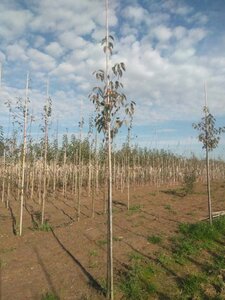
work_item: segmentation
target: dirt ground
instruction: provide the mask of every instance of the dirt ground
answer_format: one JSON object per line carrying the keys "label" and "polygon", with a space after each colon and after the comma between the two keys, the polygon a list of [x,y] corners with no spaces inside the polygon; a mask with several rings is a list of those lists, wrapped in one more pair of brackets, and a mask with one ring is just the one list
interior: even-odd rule
{"label": "dirt ground", "polygon": [[[48,292],[54,293],[63,300],[105,299],[102,290],[105,286],[106,270],[106,216],[103,211],[104,205],[102,192],[95,200],[96,213],[94,218],[91,218],[91,199],[84,195],[88,194],[83,190],[82,203],[80,222],[76,222],[76,199],[69,194],[66,199],[59,192],[56,197],[49,193],[46,205],[46,213],[48,220],[53,229],[48,232],[34,230],[34,225],[38,220],[40,209],[38,203],[27,198],[24,213],[24,228],[22,238],[17,235],[19,219],[19,201],[11,200],[9,209],[5,208],[4,204],[0,202],[0,300],[13,300],[40,299]],[[159,235],[166,239],[174,235],[180,222],[195,222],[207,217],[207,201],[206,186],[198,183],[193,194],[184,196],[178,191],[178,187],[162,187],[156,188],[148,186],[140,187],[131,187],[130,196],[130,212],[126,207],[127,196],[125,190],[122,194],[119,190],[113,194],[114,253],[115,283],[116,288],[115,299],[121,299],[121,293],[118,288],[118,274],[129,262],[129,255],[135,251],[151,256],[159,250],[160,245],[155,245],[148,242],[147,237],[153,235]],[[225,210],[225,184],[220,182],[212,184],[212,193],[213,211]]]}

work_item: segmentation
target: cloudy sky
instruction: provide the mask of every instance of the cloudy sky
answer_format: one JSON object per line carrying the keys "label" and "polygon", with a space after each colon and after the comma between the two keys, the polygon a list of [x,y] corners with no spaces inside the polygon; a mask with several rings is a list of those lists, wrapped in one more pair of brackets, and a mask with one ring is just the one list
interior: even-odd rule
{"label": "cloudy sky", "polygon": [[[208,105],[220,125],[225,124],[225,0],[109,0],[110,10],[109,14],[110,32],[115,38],[114,52],[111,63],[123,61],[126,65],[127,70],[123,78],[124,91],[128,98],[136,102],[133,135],[133,142],[143,146],[162,147],[187,154],[193,151],[199,152],[201,147],[197,142],[196,133],[192,128],[192,123],[200,120],[204,103],[204,82],[207,82]],[[30,109],[36,117],[36,124],[41,123],[41,112],[45,102],[46,84],[47,76],[50,80],[50,93],[53,103],[53,110],[51,130],[53,135],[58,120],[59,130],[62,134],[68,128],[68,133],[77,132],[80,115],[84,116],[86,123],[94,109],[87,96],[96,83],[92,74],[94,70],[104,67],[104,56],[100,43],[105,34],[104,0],[0,0],[0,61],[3,67],[0,106],[0,125],[4,125],[4,131],[8,130],[8,113],[4,101],[10,99],[14,102],[17,97],[23,97],[27,71],[30,71]],[[218,153],[224,153],[225,140],[223,136]],[[127,133],[124,129],[118,139],[119,144]],[[38,137],[42,134],[36,130],[34,125],[33,134]]]}

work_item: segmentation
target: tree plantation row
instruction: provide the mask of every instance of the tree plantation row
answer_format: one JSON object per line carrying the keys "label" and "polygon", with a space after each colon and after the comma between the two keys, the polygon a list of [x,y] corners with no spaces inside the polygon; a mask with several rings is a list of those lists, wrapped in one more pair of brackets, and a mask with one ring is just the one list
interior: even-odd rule
{"label": "tree plantation row", "polygon": [[[102,201],[99,196],[101,191],[104,191],[107,187],[107,164],[105,158],[105,151],[103,145],[97,146],[97,139],[90,141],[88,137],[82,140],[72,136],[70,140],[64,135],[62,146],[59,146],[57,141],[48,144],[46,166],[43,154],[43,143],[29,143],[27,150],[24,181],[24,188],[25,202],[27,197],[38,200],[39,206],[43,205],[43,194],[46,189],[46,201],[49,193],[59,193],[66,198],[68,194],[73,195],[74,200],[77,210],[77,218],[79,221],[80,215],[80,195],[84,193],[92,199],[92,215],[95,215],[94,204],[95,201]],[[113,188],[122,192],[127,191],[127,205],[129,210],[129,188],[136,185],[140,186],[148,184],[153,186],[172,185],[184,183],[187,178],[194,177],[196,181],[205,182],[206,178],[206,173],[205,162],[193,156],[192,158],[185,158],[181,156],[177,156],[168,151],[151,150],[146,148],[132,147],[125,143],[121,149],[112,151],[112,178]],[[0,183],[1,187],[1,200],[8,207],[11,201],[20,201],[21,191],[21,161],[22,145],[17,145],[16,136],[1,144],[5,150],[1,154],[1,179]],[[210,172],[212,180],[223,180],[225,177],[225,163],[221,160],[212,160],[210,164]]]}
{"label": "tree plantation row", "polygon": [[[225,132],[225,127],[215,128],[215,117],[210,113],[207,103],[207,90],[205,84],[205,98],[204,115],[199,123],[192,126],[200,132],[198,138],[202,145],[206,155],[205,160],[197,159],[194,155],[190,158],[176,155],[168,151],[144,148],[132,145],[131,134],[136,103],[128,99],[124,93],[122,80],[126,67],[122,61],[111,66],[111,58],[114,46],[114,38],[109,34],[108,13],[108,0],[105,1],[106,22],[105,26],[106,32],[102,42],[105,61],[105,68],[93,71],[96,82],[88,97],[94,107],[89,120],[89,129],[87,135],[83,136],[84,121],[81,115],[79,126],[79,132],[77,136],[73,135],[69,138],[68,133],[63,136],[61,144],[58,138],[58,132],[53,142],[49,137],[49,133],[52,114],[52,101],[49,95],[49,83],[47,79],[45,102],[43,109],[41,125],[42,137],[40,141],[33,139],[31,129],[34,119],[30,112],[31,108],[29,95],[30,87],[30,73],[27,73],[25,93],[24,99],[18,98],[15,106],[5,98],[9,111],[9,120],[13,120],[13,125],[8,125],[6,138],[0,125],[0,186],[1,200],[11,215],[13,223],[19,224],[19,228],[13,233],[21,236],[23,231],[23,219],[24,210],[28,210],[28,202],[33,201],[40,209],[35,212],[39,219],[34,220],[31,212],[32,222],[36,224],[38,229],[48,227],[48,201],[53,205],[59,197],[70,208],[72,217],[61,210],[70,220],[79,222],[82,217],[84,206],[82,202],[85,196],[89,200],[88,207],[91,212],[88,217],[94,218],[100,207],[107,217],[107,269],[106,290],[107,298],[113,300],[114,296],[113,279],[113,200],[112,195],[113,191],[127,192],[127,199],[126,203],[119,202],[130,210],[132,205],[130,197],[131,190],[138,186],[150,185],[156,187],[183,184],[183,196],[193,191],[193,185],[196,181],[207,183],[209,220],[212,226],[212,212],[210,188],[210,179],[223,181],[225,177],[225,162],[219,159],[210,160],[208,153],[217,147],[220,139],[220,134]],[[116,136],[123,125],[127,125],[128,130],[127,139],[121,148],[116,147]],[[22,132],[22,140],[19,140],[18,132]],[[73,206],[67,203],[73,198]]]}

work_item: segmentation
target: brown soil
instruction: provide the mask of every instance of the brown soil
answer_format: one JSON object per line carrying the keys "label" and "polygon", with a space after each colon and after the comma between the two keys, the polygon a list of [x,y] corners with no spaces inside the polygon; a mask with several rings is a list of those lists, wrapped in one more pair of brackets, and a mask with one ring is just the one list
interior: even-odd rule
{"label": "brown soil", "polygon": [[[46,212],[49,222],[53,229],[49,232],[34,230],[33,225],[37,220],[37,212],[40,212],[40,206],[28,197],[24,211],[24,228],[22,237],[15,235],[18,229],[19,217],[19,201],[11,200],[9,210],[0,202],[0,300],[12,300],[41,299],[48,291],[57,295],[63,300],[76,299],[105,299],[101,289],[105,286],[106,268],[106,216],[103,212],[104,206],[101,193],[96,201],[96,210],[95,217],[91,219],[91,199],[85,196],[85,190],[82,199],[82,213],[80,222],[76,221],[75,199],[70,195],[65,199],[59,192],[56,198],[49,194],[46,206]],[[183,196],[175,187],[161,187],[157,189],[149,186],[131,188],[131,209],[127,212],[126,203],[126,192],[114,192],[114,255],[115,277],[116,285],[118,281],[118,272],[124,268],[129,262],[129,254],[135,251],[151,257],[160,249],[160,245],[148,244],[147,237],[153,235],[160,235],[165,240],[174,235],[180,222],[195,222],[207,217],[207,198],[205,185],[198,185],[192,195]],[[214,183],[212,187],[213,203],[213,211],[225,210],[224,199],[225,195],[224,190],[225,186],[221,183]],[[117,288],[115,299],[121,299],[121,294]]]}

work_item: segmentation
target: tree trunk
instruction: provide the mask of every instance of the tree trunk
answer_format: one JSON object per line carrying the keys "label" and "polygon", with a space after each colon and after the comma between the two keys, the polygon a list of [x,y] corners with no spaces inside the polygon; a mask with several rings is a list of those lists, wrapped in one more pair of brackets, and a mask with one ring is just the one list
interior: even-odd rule
{"label": "tree trunk", "polygon": [[23,134],[23,140],[22,159],[22,167],[21,186],[21,193],[20,197],[21,201],[20,210],[20,222],[19,233],[20,237],[22,235],[23,221],[23,215],[24,197],[24,186],[25,172],[26,154],[26,150],[27,132],[27,114],[28,98],[29,80],[29,73],[27,74],[26,91],[24,109],[24,115]]}

